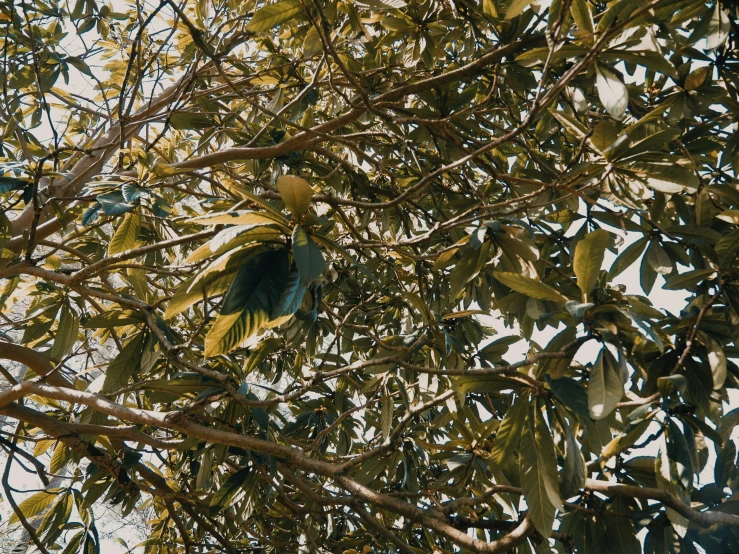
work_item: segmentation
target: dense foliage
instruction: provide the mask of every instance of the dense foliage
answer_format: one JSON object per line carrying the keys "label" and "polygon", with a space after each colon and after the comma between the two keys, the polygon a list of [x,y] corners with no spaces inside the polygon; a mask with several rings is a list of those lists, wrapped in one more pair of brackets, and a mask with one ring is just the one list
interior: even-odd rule
{"label": "dense foliage", "polygon": [[[0,214],[0,413],[5,419],[0,445],[7,454],[2,493],[16,513],[5,529],[22,528],[39,551],[99,552],[95,505],[152,510],[146,552],[396,552],[739,553],[739,476],[729,391],[739,387],[739,191],[735,175],[739,158],[739,11],[734,3],[696,0],[554,0],[549,6],[530,0],[201,0],[193,1],[5,0],[0,6],[1,143]],[[37,471],[39,487],[60,472],[68,477],[17,501],[8,477],[14,462]],[[648,298],[663,285],[687,298],[669,311],[655,308]],[[625,275],[637,276],[629,286],[615,282]]]}

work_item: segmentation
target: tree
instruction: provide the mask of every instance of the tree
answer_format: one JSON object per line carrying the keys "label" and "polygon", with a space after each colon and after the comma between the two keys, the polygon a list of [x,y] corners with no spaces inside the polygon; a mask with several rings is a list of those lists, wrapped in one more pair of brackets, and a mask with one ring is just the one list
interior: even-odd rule
{"label": "tree", "polygon": [[[730,408],[730,391],[739,387],[739,188],[737,5],[689,0],[554,0],[547,8],[529,0],[323,0],[151,2],[107,5],[95,0],[22,0],[0,4],[2,45],[0,275],[2,314],[0,414],[16,426],[0,438],[5,453],[4,494],[38,551],[97,552],[101,545],[92,506],[117,504],[125,515],[144,503],[153,512],[146,552],[605,552],[739,552],[737,447],[731,437],[739,412]],[[42,482],[66,469],[70,478],[16,502],[7,476],[14,460],[33,466]],[[665,278],[664,288],[684,292],[686,303],[661,311],[648,299]],[[623,272],[638,276],[639,286],[616,284]]]}

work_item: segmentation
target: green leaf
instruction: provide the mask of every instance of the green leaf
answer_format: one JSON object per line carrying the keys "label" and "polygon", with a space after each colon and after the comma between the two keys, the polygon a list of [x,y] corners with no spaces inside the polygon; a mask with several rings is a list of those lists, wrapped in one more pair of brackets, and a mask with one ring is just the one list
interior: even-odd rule
{"label": "green leaf", "polygon": [[284,0],[276,3],[264,6],[256,11],[254,15],[247,25],[245,30],[251,32],[260,32],[269,30],[292,19],[302,12],[302,8],[299,0]]}
{"label": "green leaf", "polygon": [[624,394],[623,382],[616,367],[616,361],[605,346],[601,350],[597,359],[591,370],[588,386],[588,401],[590,416],[596,420],[604,418],[612,412],[620,401]]}
{"label": "green leaf", "polygon": [[120,215],[128,212],[137,207],[133,204],[126,202],[121,192],[116,190],[115,192],[99,195],[95,198],[101,206],[104,213],[109,216]]}
{"label": "green leaf", "polygon": [[62,309],[60,318],[53,346],[48,350],[48,355],[53,358],[60,359],[70,353],[77,339],[79,328],[79,318],[75,312],[65,305]]}
{"label": "green leaf", "polygon": [[565,296],[549,286],[539,281],[518,273],[495,271],[493,274],[496,279],[504,285],[515,291],[533,298],[549,301],[562,303],[568,300]]}
{"label": "green leaf", "polygon": [[652,241],[649,246],[646,254],[648,262],[654,271],[662,275],[666,275],[672,272],[672,264],[668,254],[657,241]]}
{"label": "green leaf", "polygon": [[601,228],[588,234],[581,240],[577,244],[575,251],[573,265],[574,272],[577,278],[578,285],[582,292],[583,298],[583,302],[588,302],[592,290],[598,278],[600,272],[604,257],[605,250],[610,240],[610,234]]}
{"label": "green leaf", "polygon": [[293,231],[292,240],[292,249],[296,265],[300,275],[302,283],[306,286],[321,276],[326,268],[326,263],[322,252],[313,240],[300,225],[296,225]]}
{"label": "green leaf", "polygon": [[723,45],[726,41],[729,35],[731,28],[731,21],[729,17],[722,8],[722,4],[716,1],[706,34],[707,46],[707,50],[713,50]]}
{"label": "green leaf", "polygon": [[102,392],[113,392],[125,387],[131,377],[139,367],[144,346],[147,340],[147,333],[143,332],[137,334],[134,338],[128,341],[114,360],[110,362],[105,372],[105,377]]}
{"label": "green leaf", "polygon": [[586,34],[584,36],[592,36],[595,31],[594,23],[588,2],[585,0],[573,0],[570,9],[574,20],[579,30]]}
{"label": "green leaf", "polygon": [[580,446],[577,441],[575,434],[564,418],[559,417],[559,420],[564,430],[566,439],[564,442],[565,450],[563,458],[562,471],[562,476],[560,489],[562,498],[569,498],[576,495],[584,485],[586,480],[586,465]]}
{"label": "green leaf", "polygon": [[[57,498],[62,489],[55,488],[41,491],[35,493],[18,504],[19,511],[28,519],[33,517],[41,512],[52,504]],[[9,526],[20,522],[17,515],[13,512],[8,521]]]}
{"label": "green leaf", "polygon": [[621,514],[628,513],[629,509],[628,505],[623,499],[617,498],[609,508],[614,512],[613,516],[606,511],[603,518],[605,522],[607,536],[611,554],[642,554],[642,548],[631,519],[627,517],[622,517]]}
{"label": "green leaf", "polygon": [[713,66],[705,66],[699,68],[692,72],[685,78],[684,87],[685,90],[694,90],[701,86],[706,80],[713,70]]}
{"label": "green leaf", "polygon": [[544,536],[551,535],[556,511],[561,505],[557,472],[557,461],[554,443],[551,433],[537,402],[531,405],[530,414],[521,439],[521,486],[529,509],[528,514],[538,531]]}
{"label": "green leaf", "polygon": [[519,15],[527,6],[533,2],[533,0],[513,0],[507,11],[506,10],[505,19],[511,19]]}
{"label": "green leaf", "polygon": [[181,130],[196,130],[213,128],[217,125],[214,119],[206,114],[189,112],[173,112],[170,116],[170,124],[174,129]]}
{"label": "green leaf", "polygon": [[112,256],[130,250],[134,248],[140,231],[140,216],[136,213],[127,213],[113,235],[110,241],[107,252],[108,256]]}
{"label": "green leaf", "polygon": [[649,243],[648,238],[640,238],[624,250],[614,261],[609,272],[609,280],[613,280],[636,261],[641,255],[644,250]]}
{"label": "green leaf", "polygon": [[217,276],[213,279],[192,291],[188,291],[190,285],[192,280],[185,281],[177,290],[169,301],[164,315],[165,319],[169,319],[181,313],[205,297],[212,297],[226,292],[229,288],[232,281],[232,272],[222,276]]}
{"label": "green leaf", "polygon": [[[541,361],[536,372],[537,378],[544,374],[549,374],[552,379],[558,379],[564,375],[577,351],[576,346],[567,351],[563,357],[550,358],[546,358]],[[558,352],[571,343],[576,339],[577,331],[573,325],[572,327],[567,327],[555,336],[547,345],[543,352]]]}
{"label": "green leaf", "polygon": [[205,356],[209,357],[229,352],[257,333],[270,319],[275,307],[279,300],[286,283],[288,274],[288,255],[286,250],[275,250],[258,255],[248,260],[238,272],[224,300],[220,315],[207,334],[205,341]]}
{"label": "green leaf", "polygon": [[714,390],[719,390],[723,387],[727,374],[727,359],[721,344],[706,333],[699,332],[699,336],[706,348],[707,357],[713,378],[713,386]]}
{"label": "green leaf", "polygon": [[279,348],[283,344],[283,340],[273,337],[261,341],[257,347],[251,352],[244,366],[244,375],[247,375],[259,366],[262,362],[266,360],[268,356]]}
{"label": "green leaf", "polygon": [[297,267],[294,263],[287,277],[285,285],[279,299],[275,305],[271,314],[271,321],[285,316],[294,314],[300,307],[307,289],[303,283]]}
{"label": "green leaf", "polygon": [[506,464],[510,462],[521,441],[521,435],[527,420],[529,401],[529,396],[526,394],[519,394],[516,399],[508,410],[496,433],[495,443],[491,452],[491,459],[498,464]]}
{"label": "green leaf", "polygon": [[456,297],[466,284],[476,277],[487,259],[487,247],[480,247],[478,250],[468,247],[463,250],[463,255],[451,270],[449,277],[449,283],[451,291],[451,297]]}
{"label": "green leaf", "polygon": [[567,408],[580,415],[587,417],[589,416],[588,399],[588,394],[580,383],[569,377],[562,377],[557,379],[553,379],[547,375],[547,383],[555,396],[565,408]]}
{"label": "green leaf", "polygon": [[86,530],[81,530],[69,539],[67,539],[67,544],[61,554],[74,554],[77,552],[82,541],[86,535]]}
{"label": "green leaf", "polygon": [[622,119],[628,105],[628,92],[626,87],[614,70],[601,64],[596,64],[596,80],[598,95],[603,105],[612,117],[616,119]]}
{"label": "green leaf", "polygon": [[725,268],[732,266],[736,258],[737,253],[739,250],[739,230],[734,230],[723,237],[715,244],[715,250],[718,257],[720,267]]}
{"label": "green leaf", "polygon": [[32,181],[25,179],[21,179],[12,177],[0,176],[0,194],[2,194],[14,190],[21,190],[32,184]]}
{"label": "green leaf", "polygon": [[573,135],[578,140],[582,141],[587,137],[589,133],[588,129],[575,119],[565,113],[549,109],[549,112],[563,127],[568,134]]}
{"label": "green leaf", "polygon": [[251,471],[251,467],[244,467],[231,475],[220,487],[213,497],[210,503],[210,511],[211,515],[215,515],[221,510],[230,506],[239,492],[241,491]]}
{"label": "green leaf", "polygon": [[393,398],[389,396],[383,400],[380,421],[381,425],[380,426],[381,434],[385,441],[389,440],[393,422],[394,405]]}
{"label": "green leaf", "polygon": [[669,278],[663,288],[670,290],[679,290],[684,289],[693,290],[701,282],[707,279],[711,279],[716,275],[716,271],[712,269],[700,269],[676,275]]}
{"label": "green leaf", "polygon": [[636,161],[629,164],[629,169],[635,171],[643,179],[647,186],[653,189],[666,194],[671,194],[680,193],[686,190],[693,193],[697,188],[699,183],[698,179],[693,170],[678,165],[674,163],[662,162],[650,162]]}

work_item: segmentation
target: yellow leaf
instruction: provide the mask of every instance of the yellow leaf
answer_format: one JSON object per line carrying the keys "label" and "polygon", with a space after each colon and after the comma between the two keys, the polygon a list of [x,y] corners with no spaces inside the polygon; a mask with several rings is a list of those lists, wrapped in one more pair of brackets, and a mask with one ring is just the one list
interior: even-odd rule
{"label": "yellow leaf", "polygon": [[130,250],[135,246],[138,236],[140,228],[140,216],[136,213],[127,213],[122,222],[115,232],[109,244],[108,251],[108,256],[112,256]]}
{"label": "yellow leaf", "polygon": [[306,180],[296,176],[285,175],[278,178],[276,185],[279,193],[285,205],[290,211],[296,221],[300,220],[309,207],[313,194],[313,190]]}

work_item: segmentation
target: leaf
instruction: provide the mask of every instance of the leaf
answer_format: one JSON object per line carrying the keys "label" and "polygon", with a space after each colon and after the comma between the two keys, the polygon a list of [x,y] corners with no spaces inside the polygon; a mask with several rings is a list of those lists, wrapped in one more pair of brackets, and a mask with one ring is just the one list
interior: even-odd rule
{"label": "leaf", "polygon": [[529,509],[528,514],[538,531],[544,536],[551,535],[556,511],[561,505],[557,472],[557,461],[555,448],[551,433],[545,421],[537,402],[531,406],[531,413],[525,426],[521,442],[521,487]]}
{"label": "leaf", "polygon": [[[552,379],[557,379],[563,376],[569,367],[572,360],[577,351],[577,347],[572,347],[567,351],[563,357],[558,357],[546,358],[541,361],[536,372],[537,378],[543,374],[549,374]],[[575,340],[577,333],[575,326],[566,327],[566,328],[556,335],[547,345],[543,352],[556,352],[560,351]]]}
{"label": "leaf", "polygon": [[202,225],[218,225],[222,224],[231,225],[266,225],[278,223],[285,226],[287,222],[283,217],[266,212],[258,212],[246,210],[241,210],[229,212],[209,214],[191,219],[187,222]]}
{"label": "leaf", "polygon": [[573,135],[578,140],[582,141],[588,136],[589,132],[587,128],[583,126],[580,122],[565,113],[549,109],[549,112],[563,127],[568,134]]}
{"label": "leaf", "polygon": [[621,377],[616,369],[616,361],[605,346],[601,350],[596,361],[591,370],[588,386],[588,401],[590,416],[596,420],[604,418],[610,414],[624,395],[624,389]]}
{"label": "leaf", "polygon": [[666,275],[672,272],[673,269],[671,261],[667,253],[658,242],[652,241],[647,250],[647,260],[653,270],[662,275]]}
{"label": "leaf", "polygon": [[278,178],[276,185],[277,189],[284,204],[292,214],[295,221],[300,221],[303,216],[308,209],[312,200],[313,194],[313,190],[306,180],[296,176],[285,175]]}
{"label": "leaf", "polygon": [[134,248],[140,231],[140,216],[136,213],[127,213],[113,235],[110,241],[107,252],[108,256],[112,256],[130,250]]}
{"label": "leaf", "polygon": [[727,209],[716,215],[717,218],[732,224],[739,224],[739,210]]}
{"label": "leaf", "polygon": [[699,334],[701,341],[706,346],[707,356],[713,379],[713,386],[714,390],[719,390],[723,387],[727,374],[727,359],[721,344],[706,333],[700,332]]}
{"label": "leaf", "polygon": [[722,8],[720,3],[716,1],[706,34],[707,45],[706,46],[707,50],[713,50],[723,45],[728,38],[731,27],[731,21],[729,17]]}
{"label": "leaf", "polygon": [[245,30],[249,32],[260,32],[269,30],[290,20],[297,16],[302,10],[299,0],[284,0],[276,3],[264,6],[256,11],[254,15],[247,25]]}
{"label": "leaf", "polygon": [[694,90],[701,86],[706,80],[713,70],[713,66],[705,66],[699,68],[692,72],[685,78],[684,87],[685,90]]}
{"label": "leaf", "polygon": [[389,396],[383,400],[381,415],[381,432],[385,441],[389,440],[392,429],[394,406],[393,398]]}
{"label": "leaf", "polygon": [[210,503],[210,511],[211,515],[215,515],[221,510],[230,506],[236,496],[241,490],[251,471],[251,467],[244,467],[231,475],[220,487],[213,497]]}
{"label": "leaf", "polygon": [[325,260],[321,251],[313,240],[300,225],[296,225],[293,231],[292,240],[292,249],[296,265],[300,275],[302,283],[306,286],[322,275],[326,268]]}
{"label": "leaf", "polygon": [[113,392],[125,387],[131,377],[139,367],[144,346],[147,339],[147,333],[142,332],[137,334],[134,338],[128,341],[114,360],[110,362],[105,372],[105,377],[102,391],[107,392]]}
{"label": "leaf", "polygon": [[56,334],[52,348],[48,350],[48,355],[53,358],[60,359],[70,353],[76,341],[79,330],[79,318],[75,312],[65,305],[62,309]]}
{"label": "leaf", "polygon": [[209,129],[214,127],[217,125],[215,120],[211,117],[205,114],[189,112],[174,112],[170,114],[169,120],[172,128],[179,130],[194,130]]}
{"label": "leaf", "polygon": [[588,234],[581,240],[577,244],[575,251],[573,265],[573,269],[576,276],[578,285],[582,292],[583,298],[583,302],[588,302],[591,292],[598,278],[600,272],[604,257],[605,250],[610,240],[610,234],[601,228]]}
{"label": "leaf", "polygon": [[81,216],[81,221],[80,221],[83,226],[87,226],[98,217],[99,213],[103,207],[99,202],[95,202],[89,206]]}
{"label": "leaf", "polygon": [[685,191],[686,189],[692,192],[696,190],[699,183],[694,171],[680,166],[674,163],[658,162],[644,162],[638,161],[631,164],[629,168],[636,171],[648,186],[653,189],[666,194],[673,194]]}
{"label": "leaf", "polygon": [[613,280],[636,261],[641,255],[644,250],[649,243],[648,239],[644,238],[640,238],[624,250],[614,261],[609,272],[609,280]]}
{"label": "leaf", "polygon": [[716,271],[712,269],[700,269],[676,275],[669,278],[663,288],[669,290],[678,290],[685,289],[692,290],[701,282],[707,279],[711,279],[716,275]]}
{"label": "leaf", "polygon": [[487,259],[487,247],[481,247],[477,250],[470,247],[463,249],[463,255],[451,270],[449,277],[449,283],[452,297],[456,297],[466,284],[476,277]]}
{"label": "leaf", "polygon": [[506,464],[510,462],[521,441],[521,434],[526,423],[528,413],[529,397],[525,394],[519,394],[516,399],[508,410],[496,433],[495,443],[491,452],[491,459],[497,464]]}
{"label": "leaf", "polygon": [[493,276],[504,285],[515,291],[530,297],[555,302],[566,302],[568,299],[560,293],[542,282],[521,274],[510,272],[494,271]]}
{"label": "leaf", "polygon": [[288,273],[288,256],[286,250],[275,250],[258,255],[248,260],[238,272],[224,300],[220,314],[205,338],[205,356],[210,357],[229,352],[257,333],[269,320],[286,284]]}
{"label": "leaf", "polygon": [[527,6],[533,2],[533,0],[513,0],[507,11],[506,10],[505,19],[511,19],[519,15]]}
{"label": "leaf", "polygon": [[165,319],[169,319],[181,313],[205,297],[212,297],[226,292],[230,286],[232,279],[232,273],[230,273],[211,280],[200,288],[191,292],[187,292],[192,281],[186,281],[179,287],[174,295],[169,301],[164,315]]}
{"label": "leaf", "polygon": [[565,439],[564,444],[565,448],[560,490],[562,498],[569,498],[576,495],[584,485],[586,480],[586,466],[584,458],[574,432],[563,418],[558,418],[565,432]]}
{"label": "leaf", "polygon": [[244,366],[244,375],[248,375],[250,373],[266,360],[268,356],[280,347],[284,342],[280,339],[274,337],[260,341],[259,345],[251,352]]}
{"label": "leaf", "polygon": [[111,193],[99,195],[95,198],[101,206],[104,213],[109,216],[120,215],[134,209],[136,205],[126,202],[121,192],[117,191]]}
{"label": "leaf", "polygon": [[15,190],[21,190],[32,184],[31,180],[4,176],[0,176],[0,194]]}
{"label": "leaf", "polygon": [[586,34],[585,36],[592,36],[595,31],[594,22],[587,0],[573,0],[570,9],[574,20],[579,30]]}
{"label": "leaf", "polygon": [[547,375],[547,382],[554,395],[564,407],[569,409],[576,413],[585,417],[589,417],[588,398],[588,394],[580,383],[569,377],[561,377],[557,379],[553,379]]}
{"label": "leaf", "polygon": [[625,85],[613,70],[608,67],[601,64],[596,64],[596,80],[598,95],[603,105],[612,117],[616,119],[622,119],[628,105],[628,92]]}
{"label": "leaf", "polygon": [[605,522],[607,536],[611,554],[642,554],[642,548],[631,519],[627,517],[622,517],[622,513],[628,513],[628,508],[623,499],[617,498],[614,503],[613,510],[615,513],[611,516],[607,510],[602,518]]}
{"label": "leaf", "polygon": [[299,272],[297,266],[293,264],[288,274],[285,285],[281,294],[272,311],[270,319],[274,320],[289,315],[293,315],[300,308],[302,301],[307,289],[303,283]]}
{"label": "leaf", "polygon": [[[19,509],[26,519],[30,519],[41,512],[48,507],[57,499],[61,489],[49,489],[35,493],[18,504]],[[8,521],[9,526],[20,522],[17,515],[13,512]]]}

